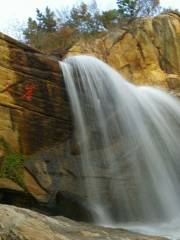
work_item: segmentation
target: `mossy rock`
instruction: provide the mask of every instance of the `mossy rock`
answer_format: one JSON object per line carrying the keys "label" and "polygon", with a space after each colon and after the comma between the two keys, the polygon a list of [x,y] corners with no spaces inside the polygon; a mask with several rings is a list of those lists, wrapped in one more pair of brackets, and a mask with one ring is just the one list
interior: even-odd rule
{"label": "mossy rock", "polygon": [[10,146],[5,140],[1,138],[0,141],[0,148],[2,153],[0,157],[0,177],[3,178],[8,178],[12,180],[21,186],[23,186],[23,173],[25,157],[23,154],[14,152]]}

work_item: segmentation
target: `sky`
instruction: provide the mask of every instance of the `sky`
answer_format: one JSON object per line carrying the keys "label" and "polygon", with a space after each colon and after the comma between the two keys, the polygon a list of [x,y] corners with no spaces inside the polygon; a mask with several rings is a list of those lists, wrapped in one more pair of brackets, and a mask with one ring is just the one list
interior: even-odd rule
{"label": "sky", "polygon": [[[13,37],[18,38],[19,36],[14,32],[19,32],[15,30],[17,30],[27,22],[28,17],[35,17],[36,13],[36,8],[41,9],[39,10],[44,11],[45,7],[48,6],[54,11],[64,9],[70,8],[80,2],[82,1],[78,0],[0,0],[0,32],[2,32],[12,36]],[[118,5],[116,5],[116,0],[96,0],[96,1],[98,5],[99,9],[105,10],[114,8]],[[161,4],[161,6],[167,8],[169,7],[174,8],[178,8],[180,11],[180,0],[160,0]],[[82,2],[89,2],[89,0],[85,0]]]}

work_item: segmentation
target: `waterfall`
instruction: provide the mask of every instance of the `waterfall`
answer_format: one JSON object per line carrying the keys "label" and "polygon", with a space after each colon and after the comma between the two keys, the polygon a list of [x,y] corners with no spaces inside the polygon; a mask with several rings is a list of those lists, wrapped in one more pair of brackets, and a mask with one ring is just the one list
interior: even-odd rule
{"label": "waterfall", "polygon": [[79,56],[69,57],[60,63],[73,112],[75,125],[76,139],[80,146],[81,154],[81,165],[88,202],[97,224],[116,226],[125,226],[137,229],[142,223],[146,226],[162,226],[175,221],[175,219],[179,219],[180,211],[180,104],[178,99],[158,89],[148,87],[136,86],[128,82],[117,72],[105,63],[93,57],[83,56]]}

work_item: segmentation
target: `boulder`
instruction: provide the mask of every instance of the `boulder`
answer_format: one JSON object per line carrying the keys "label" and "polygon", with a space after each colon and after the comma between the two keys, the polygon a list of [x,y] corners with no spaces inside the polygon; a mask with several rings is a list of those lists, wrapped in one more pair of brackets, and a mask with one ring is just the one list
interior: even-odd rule
{"label": "boulder", "polygon": [[166,240],[163,237],[149,236],[142,235],[137,233],[133,233],[126,230],[105,228],[83,223],[79,223],[68,219],[63,217],[58,217],[54,218],[43,215],[36,212],[15,207],[6,205],[0,205],[0,217],[1,221],[0,228],[0,239],[5,240],[15,239],[38,240],[87,240],[104,240],[108,239],[114,240],[118,239],[135,240]]}

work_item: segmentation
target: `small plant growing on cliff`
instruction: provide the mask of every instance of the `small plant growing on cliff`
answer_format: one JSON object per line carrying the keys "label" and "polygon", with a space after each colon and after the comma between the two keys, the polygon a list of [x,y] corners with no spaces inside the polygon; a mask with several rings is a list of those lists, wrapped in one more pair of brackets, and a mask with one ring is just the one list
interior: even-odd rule
{"label": "small plant growing on cliff", "polygon": [[0,177],[7,178],[11,179],[12,180],[18,184],[22,186],[23,184],[23,164],[25,159],[23,155],[19,153],[15,153],[7,143],[4,139],[0,139],[0,144],[3,148],[4,150],[4,154],[1,159],[0,168]]}

